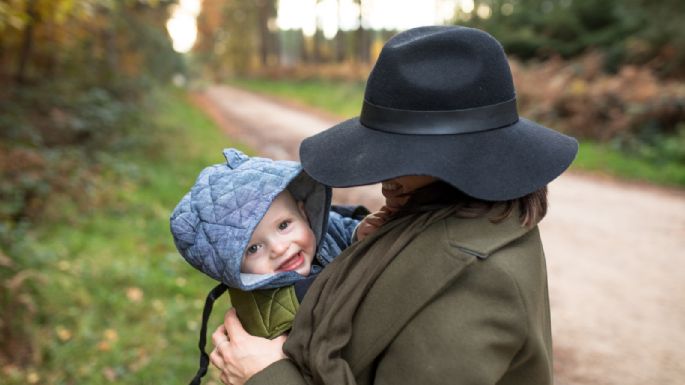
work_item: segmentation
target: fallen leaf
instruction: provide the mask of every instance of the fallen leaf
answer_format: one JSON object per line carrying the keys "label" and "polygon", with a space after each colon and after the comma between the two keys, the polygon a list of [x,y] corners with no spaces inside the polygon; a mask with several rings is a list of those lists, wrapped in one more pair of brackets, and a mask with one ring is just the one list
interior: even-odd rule
{"label": "fallen leaf", "polygon": [[108,381],[113,382],[117,379],[117,375],[116,370],[110,367],[105,367],[102,372],[103,372],[103,374]]}
{"label": "fallen leaf", "polygon": [[103,334],[104,337],[106,341],[116,341],[118,338],[118,334],[116,330],[112,329],[106,329]]}
{"label": "fallen leaf", "polygon": [[98,343],[97,348],[99,351],[106,352],[111,350],[111,346],[109,342],[107,341],[100,341],[102,342]]}
{"label": "fallen leaf", "polygon": [[35,384],[39,382],[40,378],[38,374],[34,372],[30,372],[27,376],[27,378],[26,379],[29,384]]}
{"label": "fallen leaf", "polygon": [[72,332],[68,329],[62,326],[58,326],[56,329],[56,334],[60,341],[65,342],[71,339],[72,337]]}
{"label": "fallen leaf", "polygon": [[136,287],[130,287],[126,289],[126,292],[127,298],[131,301],[136,303],[141,301],[143,299],[144,295],[143,291],[140,288]]}

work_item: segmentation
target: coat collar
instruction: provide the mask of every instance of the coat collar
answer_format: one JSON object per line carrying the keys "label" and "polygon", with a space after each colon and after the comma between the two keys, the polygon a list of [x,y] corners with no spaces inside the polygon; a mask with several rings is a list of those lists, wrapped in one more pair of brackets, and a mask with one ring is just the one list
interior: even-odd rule
{"label": "coat collar", "polygon": [[436,223],[402,251],[386,269],[373,286],[358,309],[353,326],[352,337],[343,353],[354,373],[358,374],[368,366],[388,345],[413,316],[428,302],[440,293],[477,259],[484,259],[500,248],[530,231],[518,225],[518,216],[514,215],[499,224],[493,224],[488,220],[488,216],[472,219],[451,218]]}
{"label": "coat collar", "polygon": [[486,215],[472,219],[454,221],[454,224],[449,226],[447,230],[449,242],[455,247],[460,249],[468,254],[473,255],[481,259],[485,259],[504,246],[521,237],[532,229],[531,227],[524,227],[520,225],[518,213],[519,211],[518,204],[515,204],[510,215],[502,221],[497,223],[491,222],[489,218],[500,214],[502,206],[496,206]]}

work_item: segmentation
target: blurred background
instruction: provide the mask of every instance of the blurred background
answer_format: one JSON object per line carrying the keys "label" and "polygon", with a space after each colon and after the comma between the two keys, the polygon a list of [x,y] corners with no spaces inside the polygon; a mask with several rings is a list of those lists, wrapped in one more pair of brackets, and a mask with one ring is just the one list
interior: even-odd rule
{"label": "blurred background", "polygon": [[[214,282],[191,269],[176,252],[168,230],[168,215],[204,165],[221,162],[221,148],[233,146],[252,154],[256,151],[234,131],[228,135],[199,95],[217,84],[267,95],[275,100],[338,119],[358,115],[365,80],[384,42],[398,31],[420,25],[459,24],[484,29],[499,39],[510,57],[522,115],[579,138],[582,148],[572,170],[682,197],[685,186],[685,4],[679,0],[404,0],[0,0],[0,384],[110,384],[187,383],[197,367],[196,343],[203,299]],[[573,363],[566,362],[559,384],[615,384],[610,378],[575,377]],[[222,311],[216,311],[211,325],[218,325]],[[671,378],[669,383],[685,383],[685,378]],[[208,383],[219,383],[213,372]]]}

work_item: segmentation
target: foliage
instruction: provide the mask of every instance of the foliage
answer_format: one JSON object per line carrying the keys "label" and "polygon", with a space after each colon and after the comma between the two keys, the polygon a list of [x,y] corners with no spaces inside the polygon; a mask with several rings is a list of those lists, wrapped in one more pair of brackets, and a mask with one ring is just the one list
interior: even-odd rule
{"label": "foliage", "polygon": [[[155,137],[147,146],[124,149],[117,153],[103,155],[99,194],[109,195],[85,212],[70,206],[68,199],[54,201],[60,208],[61,216],[9,234],[0,226],[0,237],[6,258],[0,258],[0,279],[13,285],[11,295],[21,295],[14,308],[3,308],[1,314],[22,307],[23,318],[4,317],[10,321],[32,326],[26,338],[14,347],[32,345],[26,361],[0,364],[4,384],[103,384],[182,383],[191,379],[197,369],[197,342],[203,299],[215,282],[189,266],[175,250],[168,228],[169,214],[204,166],[222,162],[221,148],[232,146],[200,111],[192,107],[182,92],[167,89],[155,95],[156,108],[147,121],[144,135]],[[209,325],[219,325],[226,302],[220,301]]]}
{"label": "foliage", "polygon": [[154,71],[149,71],[151,64],[160,64],[164,59],[169,63],[179,63],[178,57],[171,51],[171,44],[164,28],[167,17],[167,7],[175,1],[161,1],[128,0],[124,1],[98,0],[73,1],[69,0],[12,0],[2,6],[0,13],[0,49],[4,54],[0,56],[0,78],[11,86],[3,88],[4,94],[24,84],[44,83],[54,78],[69,78],[82,84],[97,84],[110,83],[121,77],[137,78],[141,76],[168,77],[170,70],[168,65],[159,67]]}
{"label": "foliage", "polygon": [[[202,11],[197,20],[198,26],[198,39],[193,49],[194,60],[201,66],[206,77],[220,81],[238,76],[252,75],[266,72],[286,70],[305,65],[324,65],[332,63],[345,63],[359,65],[368,65],[378,54],[383,41],[393,35],[396,31],[380,30],[367,30],[362,27],[347,31],[339,30],[333,39],[325,38],[321,27],[323,22],[320,15],[312,22],[317,26],[312,36],[300,30],[278,30],[275,23],[277,14],[276,0],[241,1],[233,0],[204,0]],[[361,7],[361,0],[355,0],[356,7]],[[360,13],[359,25],[362,25]],[[312,3],[307,6],[316,6]]]}
{"label": "foliage", "polygon": [[261,0],[248,2],[231,0],[205,0],[200,14],[198,18],[198,40],[193,50],[197,57],[199,62],[203,64],[208,76],[221,79],[227,76],[244,75],[253,67],[253,63],[259,61],[263,64],[268,63],[268,49],[273,43],[274,37],[267,27],[268,20],[274,17],[276,12],[276,0]]}
{"label": "foliage", "polygon": [[681,161],[683,153],[682,148],[685,139],[685,135],[681,133],[678,137],[665,138],[663,143],[641,144],[629,152],[611,143],[605,144],[589,141],[581,141],[578,155],[572,167],[577,170],[584,170],[613,175],[621,178],[645,181],[670,186],[685,187],[685,164]]}
{"label": "foliage", "polygon": [[[168,81],[172,74],[182,69],[179,57],[173,51],[164,27],[169,1],[131,1],[115,2],[103,0],[74,1],[14,0],[2,6],[0,14],[1,50],[9,54],[0,56],[0,78],[5,86],[0,89],[0,145],[7,151],[0,170],[6,183],[0,191],[3,204],[0,208],[0,219],[16,222],[21,219],[35,220],[52,192],[70,193],[76,197],[83,194],[78,192],[98,171],[98,154],[104,151],[115,151],[120,147],[133,145],[128,130],[135,126],[145,108],[145,93],[156,83]],[[18,58],[16,68],[9,58]],[[27,162],[13,162],[16,157]]]}
{"label": "foliage", "polygon": [[[37,315],[39,305],[36,300],[39,286],[45,282],[45,276],[37,269],[24,263],[24,261],[16,262],[12,256],[17,255],[26,255],[32,243],[26,238],[27,224],[21,223],[11,227],[4,223],[0,223],[0,280],[3,284],[3,288],[0,292],[0,336],[3,342],[0,346],[0,357],[12,357],[12,361],[18,365],[26,365],[33,361],[35,357],[34,344],[37,336],[32,335],[27,329],[27,325]],[[17,339],[17,332],[22,337]]]}
{"label": "foliage", "polygon": [[28,318],[43,317],[45,303],[38,300],[37,292],[44,284],[46,264],[54,262],[54,251],[40,248],[34,239],[36,223],[64,222],[68,224],[82,213],[111,201],[117,195],[105,188],[103,181],[127,177],[131,171],[114,158],[124,152],[149,147],[150,137],[138,134],[145,131],[141,118],[151,107],[146,96],[156,84],[167,82],[172,74],[182,70],[180,57],[171,50],[171,43],[164,27],[172,0],[83,0],[9,0],[0,2],[0,161],[0,313],[0,334],[4,344],[0,352],[0,365],[29,365],[42,357],[34,347],[41,337],[29,329]]}
{"label": "foliage", "polygon": [[685,84],[677,81],[660,81],[649,69],[633,66],[624,66],[615,76],[601,72],[601,55],[589,54],[571,63],[556,59],[540,63],[533,63],[523,66],[514,61],[512,68],[518,92],[519,106],[526,116],[581,138],[605,143],[616,149],[648,161],[657,167],[669,162],[685,165],[685,143],[682,131],[685,126]]}
{"label": "foliage", "polygon": [[557,55],[567,58],[576,57],[592,50],[605,52],[605,70],[616,71],[625,64],[647,65],[660,76],[685,77],[685,27],[681,21],[685,11],[685,3],[677,0],[659,2],[636,0],[476,0],[474,9],[467,13],[460,11],[455,18],[457,23],[484,29],[500,40],[508,53],[523,59],[543,59]]}
{"label": "foliage", "polygon": [[[685,23],[680,22],[685,12],[685,2],[678,0],[653,1],[636,0],[474,0],[472,9],[465,11],[459,6],[451,22],[483,29],[491,33],[502,42],[507,52],[524,61],[546,59],[557,55],[569,60],[595,50],[604,53],[604,70],[614,73],[627,64],[647,66],[660,78],[682,78],[685,74]],[[381,44],[397,31],[391,31],[366,29],[360,15],[359,28],[351,31],[339,30],[333,39],[323,38],[321,15],[315,15],[312,24],[317,26],[312,37],[299,30],[279,31],[274,27],[275,0],[263,0],[250,2],[231,0],[205,0],[202,14],[198,20],[199,40],[193,52],[205,67],[207,74],[217,79],[224,79],[236,75],[253,74],[257,70],[315,64],[342,63],[369,63],[377,56]],[[461,7],[469,2],[458,2]]]}

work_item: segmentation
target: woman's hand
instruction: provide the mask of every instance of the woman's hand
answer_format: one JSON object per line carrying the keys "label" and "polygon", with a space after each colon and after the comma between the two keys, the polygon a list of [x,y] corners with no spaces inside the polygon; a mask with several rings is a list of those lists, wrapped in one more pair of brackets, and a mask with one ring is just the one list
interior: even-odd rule
{"label": "woman's hand", "polygon": [[251,377],[271,364],[285,358],[282,348],[286,340],[284,334],[272,340],[253,336],[245,331],[236,314],[235,309],[231,309],[226,313],[224,324],[218,327],[212,335],[214,349],[210,355],[210,361],[222,372],[221,381],[227,385],[242,385]]}

